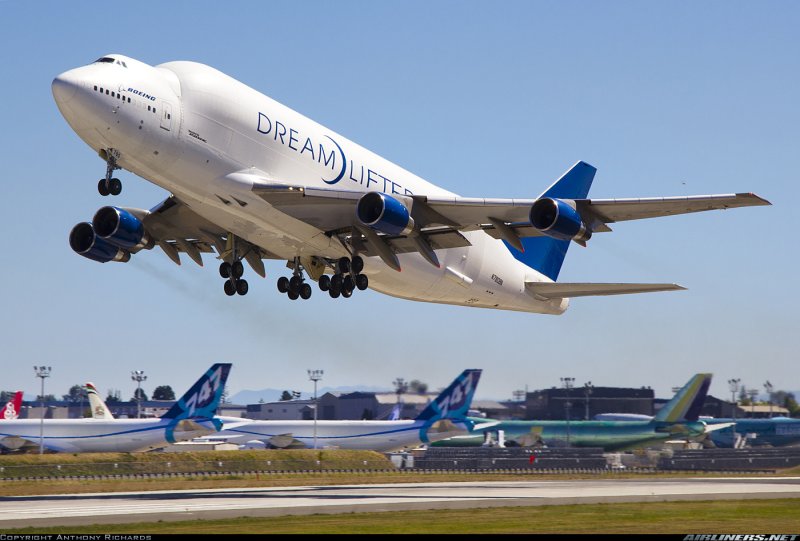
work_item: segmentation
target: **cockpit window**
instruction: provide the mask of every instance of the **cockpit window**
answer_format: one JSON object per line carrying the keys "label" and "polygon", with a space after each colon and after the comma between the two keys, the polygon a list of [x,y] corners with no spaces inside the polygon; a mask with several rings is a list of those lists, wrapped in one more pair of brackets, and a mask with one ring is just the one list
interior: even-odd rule
{"label": "cockpit window", "polygon": [[94,62],[97,63],[112,63],[116,60],[114,58],[108,57],[101,57]]}

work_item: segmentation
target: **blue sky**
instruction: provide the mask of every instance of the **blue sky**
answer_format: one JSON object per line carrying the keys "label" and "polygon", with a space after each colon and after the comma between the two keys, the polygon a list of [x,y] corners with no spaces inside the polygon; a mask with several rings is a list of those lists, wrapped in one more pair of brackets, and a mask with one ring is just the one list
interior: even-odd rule
{"label": "blue sky", "polygon": [[[0,269],[0,351],[4,376],[1,388],[38,392],[35,363],[54,367],[46,391],[61,395],[73,384],[88,381],[132,395],[131,369],[147,372],[146,392],[163,383],[184,390],[214,361],[233,362],[229,391],[270,387],[312,391],[306,368],[324,369],[323,386],[357,385],[390,387],[394,378],[419,379],[441,388],[464,368],[484,368],[477,398],[511,398],[514,389],[556,387],[565,376],[606,386],[650,386],[662,397],[697,372],[714,372],[711,393],[729,398],[727,378],[761,389],[767,379],[778,389],[800,389],[797,366],[798,336],[797,225],[800,69],[800,5],[793,2],[301,2],[144,2],[108,4],[0,0],[0,64],[3,70],[0,141],[1,217],[5,242]],[[317,291],[310,301],[293,303],[274,289],[284,264],[268,262],[266,281],[251,274],[247,297],[225,297],[213,258],[201,269],[189,261],[179,268],[158,251],[139,254],[128,264],[97,264],[70,252],[68,231],[108,202],[95,191],[105,166],[60,117],[49,88],[54,75],[109,53],[123,53],[151,64],[188,59],[209,64],[428,180],[464,196],[534,197],[579,159],[599,168],[590,196],[595,198],[757,192],[775,206],[616,224],[614,233],[596,235],[585,249],[573,244],[561,274],[561,281],[676,282],[689,288],[684,292],[574,300],[567,314],[557,317],[408,302],[367,291],[337,302]],[[124,192],[114,203],[148,209],[167,195],[162,189],[123,171]]]}

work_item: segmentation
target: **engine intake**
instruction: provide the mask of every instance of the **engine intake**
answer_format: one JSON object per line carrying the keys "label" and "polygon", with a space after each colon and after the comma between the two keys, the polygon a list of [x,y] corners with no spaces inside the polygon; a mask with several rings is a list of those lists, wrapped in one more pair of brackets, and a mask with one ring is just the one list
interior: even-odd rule
{"label": "engine intake", "polygon": [[118,207],[109,206],[101,208],[97,211],[92,221],[92,225],[97,236],[123,249],[136,251],[143,248],[151,248],[153,243],[144,228],[142,221],[129,211]]}
{"label": "engine intake", "polygon": [[530,221],[533,227],[545,235],[562,240],[574,240],[580,242],[584,242],[590,239],[592,235],[591,230],[586,226],[577,210],[564,200],[551,198],[540,198],[532,205],[530,213]]}
{"label": "engine intake", "polygon": [[368,192],[360,198],[356,210],[357,218],[365,225],[377,231],[390,235],[406,235],[414,229],[414,222],[409,213],[408,209],[398,200],[386,194],[379,192]]}
{"label": "engine intake", "polygon": [[123,249],[96,235],[92,224],[87,222],[82,222],[73,227],[70,233],[69,240],[71,248],[78,254],[93,260],[103,263],[111,261],[127,262],[130,258],[130,252]]}

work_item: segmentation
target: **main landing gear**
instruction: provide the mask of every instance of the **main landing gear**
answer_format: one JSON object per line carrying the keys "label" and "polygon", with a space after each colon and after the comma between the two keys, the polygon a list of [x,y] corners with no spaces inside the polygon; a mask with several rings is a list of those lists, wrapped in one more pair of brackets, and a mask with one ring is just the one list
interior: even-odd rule
{"label": "main landing gear", "polygon": [[347,298],[351,297],[354,290],[365,290],[368,286],[368,280],[367,276],[361,273],[364,265],[363,260],[360,256],[354,256],[352,260],[346,257],[340,258],[335,265],[335,272],[332,276],[322,275],[319,280],[319,286],[321,291],[327,291],[332,298],[337,298],[340,296]]}
{"label": "main landing gear", "polygon": [[[342,257],[333,264],[335,273],[331,276],[323,273],[319,278],[318,283],[321,291],[327,291],[332,298],[342,297],[347,298],[351,297],[355,289],[364,290],[368,287],[368,277],[361,273],[364,266],[363,260],[359,255],[352,258]],[[289,298],[293,300],[300,298],[305,300],[311,297],[312,287],[305,281],[303,268],[299,261],[299,258],[295,258],[293,268],[294,268],[292,278],[282,277],[277,280],[277,288],[282,293],[286,293]]]}
{"label": "main landing gear", "polygon": [[219,269],[220,276],[226,279],[224,286],[224,291],[228,296],[232,296],[238,293],[240,295],[246,295],[249,289],[247,281],[241,278],[243,274],[244,268],[241,260],[236,260],[232,263],[226,262],[221,263]]}
{"label": "main landing gear", "polygon": [[101,150],[101,156],[106,159],[107,168],[105,178],[99,180],[98,185],[98,191],[101,196],[115,195],[114,196],[121,194],[122,184],[119,178],[112,177],[114,170],[121,169],[117,164],[118,153],[115,149]]}
{"label": "main landing gear", "polygon": [[303,268],[298,258],[294,258],[293,273],[292,278],[280,277],[277,282],[277,287],[280,292],[286,294],[292,300],[296,300],[299,298],[306,300],[311,297],[312,291],[311,285],[305,282]]}

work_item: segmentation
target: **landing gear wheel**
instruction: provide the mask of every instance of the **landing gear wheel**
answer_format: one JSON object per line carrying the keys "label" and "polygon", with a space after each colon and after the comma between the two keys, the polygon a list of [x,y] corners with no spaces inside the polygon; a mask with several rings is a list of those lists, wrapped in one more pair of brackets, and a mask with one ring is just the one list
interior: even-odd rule
{"label": "landing gear wheel", "polygon": [[363,259],[359,256],[353,256],[351,264],[352,270],[354,274],[358,275],[362,272],[364,265]]}
{"label": "landing gear wheel", "polygon": [[122,190],[122,185],[121,181],[117,178],[112,178],[108,183],[108,190],[111,195],[115,196],[120,194]]}
{"label": "landing gear wheel", "polygon": [[289,280],[289,285],[290,291],[299,291],[303,283],[303,279],[298,275],[293,275]]}
{"label": "landing gear wheel", "polygon": [[344,292],[344,290],[349,290],[352,294],[352,292],[355,288],[355,283],[352,277],[353,276],[348,275],[344,277],[343,282],[342,288]]}
{"label": "landing gear wheel", "polygon": [[330,289],[332,289],[341,290],[343,283],[343,278],[341,274],[336,274],[331,277],[330,285]]}
{"label": "landing gear wheel", "polygon": [[231,274],[234,278],[239,279],[243,275],[244,269],[243,265],[241,261],[236,261],[231,264]]}
{"label": "landing gear wheel", "polygon": [[348,289],[343,289],[341,292],[342,297],[346,298],[350,298],[352,294],[352,290]]}
{"label": "landing gear wheel", "polygon": [[327,275],[322,275],[319,279],[318,283],[320,291],[328,291],[330,288],[331,284],[331,280],[329,276]]}
{"label": "landing gear wheel", "polygon": [[229,278],[231,275],[231,265],[227,262],[222,262],[220,265],[219,269],[219,273],[222,278]]}
{"label": "landing gear wheel", "polygon": [[224,285],[224,290],[227,296],[233,296],[236,292],[236,286],[229,280],[227,280]]}
{"label": "landing gear wheel", "polygon": [[367,289],[368,287],[368,278],[366,275],[362,274],[358,274],[355,278],[355,284],[358,289],[363,291]]}
{"label": "landing gear wheel", "polygon": [[337,264],[338,274],[344,274],[350,271],[350,261],[347,257],[343,257],[338,260]]}
{"label": "landing gear wheel", "polygon": [[292,300],[297,300],[299,296],[299,293],[290,289],[288,293],[288,297]]}
{"label": "landing gear wheel", "polygon": [[287,293],[289,290],[289,279],[286,277],[280,277],[277,282],[277,287],[280,293]]}
{"label": "landing gear wheel", "polygon": [[247,281],[242,279],[236,281],[236,285],[235,288],[237,293],[242,296],[246,295],[249,289],[249,286]]}
{"label": "landing gear wheel", "polygon": [[328,292],[329,292],[330,297],[335,299],[339,297],[341,292],[338,288],[331,287]]}
{"label": "landing gear wheel", "polygon": [[110,193],[108,183],[105,179],[100,179],[98,183],[98,191],[101,196],[108,196]]}
{"label": "landing gear wheel", "polygon": [[299,291],[300,297],[305,300],[309,299],[310,298],[312,294],[312,289],[309,283],[303,283]]}

